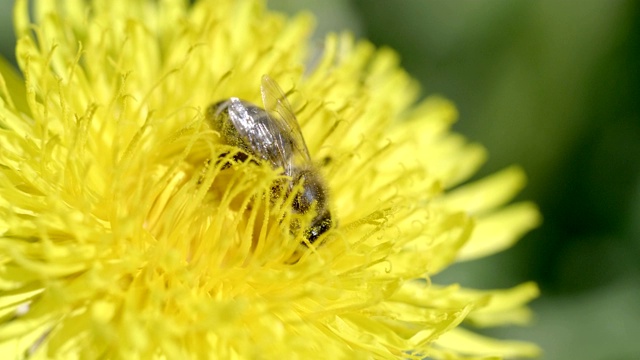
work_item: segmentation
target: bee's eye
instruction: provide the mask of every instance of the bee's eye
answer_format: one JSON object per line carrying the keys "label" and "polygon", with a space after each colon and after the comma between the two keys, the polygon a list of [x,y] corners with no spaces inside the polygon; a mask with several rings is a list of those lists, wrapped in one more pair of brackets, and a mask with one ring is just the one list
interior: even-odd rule
{"label": "bee's eye", "polygon": [[322,216],[318,216],[313,222],[311,226],[305,231],[305,237],[309,242],[313,244],[317,239],[319,237],[326,232],[331,228],[333,223],[330,212],[327,210]]}
{"label": "bee's eye", "polygon": [[304,181],[303,187],[294,199],[293,206],[296,211],[300,213],[305,213],[309,211],[314,203],[315,202],[318,209],[323,208],[326,201],[326,196],[324,187],[317,175],[315,175],[310,171],[306,170],[300,172],[294,180],[295,182]]}

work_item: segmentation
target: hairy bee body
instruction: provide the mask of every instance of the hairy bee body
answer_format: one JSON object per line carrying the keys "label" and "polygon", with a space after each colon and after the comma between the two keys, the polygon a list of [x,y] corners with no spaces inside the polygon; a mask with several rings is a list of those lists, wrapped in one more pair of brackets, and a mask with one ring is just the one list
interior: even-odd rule
{"label": "hairy bee body", "polygon": [[[232,97],[214,104],[208,109],[207,118],[213,129],[219,132],[224,142],[241,150],[240,154],[245,153],[270,164],[275,168],[283,168],[283,173],[291,179],[286,186],[287,193],[291,192],[295,184],[302,183],[302,188],[295,196],[292,207],[295,212],[302,214],[315,210],[315,215],[305,233],[305,237],[311,243],[331,228],[333,222],[328,206],[327,187],[318,170],[313,164],[297,121],[283,92],[273,80],[265,75],[262,80],[261,90],[264,108],[238,98]],[[246,160],[246,155],[235,159],[242,161]]]}

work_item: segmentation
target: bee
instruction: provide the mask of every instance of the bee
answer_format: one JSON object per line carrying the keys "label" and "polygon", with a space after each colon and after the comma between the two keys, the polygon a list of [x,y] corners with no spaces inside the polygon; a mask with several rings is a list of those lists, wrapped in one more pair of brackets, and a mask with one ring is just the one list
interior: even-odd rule
{"label": "bee", "polygon": [[283,168],[283,174],[290,179],[285,186],[286,194],[290,194],[296,184],[302,183],[302,188],[294,197],[292,207],[293,211],[300,214],[306,214],[315,207],[315,215],[304,234],[309,243],[313,243],[324,233],[330,229],[333,223],[327,197],[328,190],[318,170],[313,164],[299,125],[293,111],[282,90],[268,75],[263,75],[261,83],[261,92],[264,108],[235,97],[220,101],[210,106],[207,111],[207,120],[213,128],[221,134],[222,141],[227,145],[235,146],[241,150],[233,159],[237,161],[246,161],[249,155],[268,163],[275,168]]}

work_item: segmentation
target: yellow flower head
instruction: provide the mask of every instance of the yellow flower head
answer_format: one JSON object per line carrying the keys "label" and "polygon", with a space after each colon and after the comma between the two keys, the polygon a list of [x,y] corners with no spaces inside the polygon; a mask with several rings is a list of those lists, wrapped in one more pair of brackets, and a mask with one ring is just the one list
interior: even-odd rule
{"label": "yellow flower head", "polygon": [[[513,167],[477,183],[461,185],[483,162],[485,150],[448,131],[457,114],[450,102],[434,96],[416,105],[417,85],[398,65],[396,54],[346,36],[328,36],[319,52],[308,41],[313,19],[305,14],[291,19],[265,10],[261,1],[203,0],[191,5],[186,1],[69,0],[34,1],[32,24],[26,0],[16,3],[17,57],[24,81],[16,84],[4,65],[0,87],[0,353],[9,358],[112,358],[135,359],[426,358],[441,359],[536,356],[535,345],[484,338],[460,326],[493,326],[526,322],[530,315],[525,304],[538,293],[534,283],[495,292],[432,284],[428,279],[456,261],[472,259],[505,249],[540,221],[535,206],[525,203],[503,207],[524,184],[523,172]],[[311,244],[307,231],[321,204],[315,200],[308,211],[295,211],[305,181],[293,181],[282,167],[228,141],[230,136],[212,125],[217,102],[236,96],[261,108],[261,78],[266,74],[285,91],[312,160],[294,165],[317,170],[326,186],[332,225]]]}

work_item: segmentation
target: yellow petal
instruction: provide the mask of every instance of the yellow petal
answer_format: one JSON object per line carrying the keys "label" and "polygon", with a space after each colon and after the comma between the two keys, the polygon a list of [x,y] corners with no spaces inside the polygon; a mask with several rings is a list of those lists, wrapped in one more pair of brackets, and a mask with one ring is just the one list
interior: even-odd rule
{"label": "yellow petal", "polygon": [[482,179],[455,189],[441,198],[441,204],[446,207],[453,210],[462,210],[472,214],[480,214],[493,209],[506,203],[510,200],[524,187],[525,179],[524,172],[518,167],[510,167]]}
{"label": "yellow petal", "polygon": [[29,109],[26,98],[26,89],[24,80],[16,70],[4,57],[0,56],[0,98],[4,99],[8,106],[10,108],[17,112],[21,112],[29,115]]}
{"label": "yellow petal", "polygon": [[471,297],[484,296],[489,296],[489,300],[487,304],[474,311],[469,315],[468,320],[472,325],[480,327],[490,327],[502,325],[523,325],[530,322],[532,315],[531,310],[525,306],[529,302],[539,296],[539,290],[536,284],[528,282],[507,290],[475,291],[465,289],[460,292]]}
{"label": "yellow petal", "polygon": [[471,356],[493,357],[500,358],[537,357],[541,354],[541,350],[533,344],[519,341],[510,341],[498,340],[479,335],[460,328],[456,328],[442,335],[435,343],[438,348],[454,350],[458,353]]}
{"label": "yellow petal", "polygon": [[524,234],[540,224],[541,218],[537,208],[533,203],[524,202],[508,206],[500,210],[478,217],[476,226],[470,239],[461,250],[458,255],[458,260],[465,261],[487,256],[501,251],[511,246]]}

